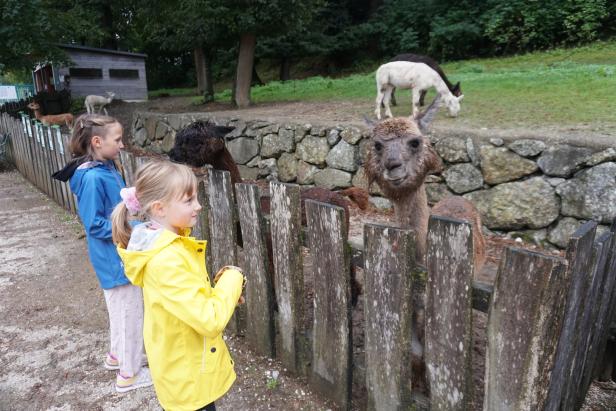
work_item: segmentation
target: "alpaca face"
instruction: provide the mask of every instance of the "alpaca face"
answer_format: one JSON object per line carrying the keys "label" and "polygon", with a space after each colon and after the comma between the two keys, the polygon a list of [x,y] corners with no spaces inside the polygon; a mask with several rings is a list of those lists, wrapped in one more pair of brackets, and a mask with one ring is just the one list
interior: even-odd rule
{"label": "alpaca face", "polygon": [[422,135],[415,120],[407,118],[391,118],[376,124],[373,130],[366,165],[366,171],[370,180],[375,181],[384,191],[387,196],[393,198],[399,197],[415,190],[423,184],[425,177],[428,173],[440,170],[441,161],[432,148],[429,140]]}
{"label": "alpaca face", "polygon": [[464,95],[460,95],[459,97],[456,97],[452,95],[444,100],[448,111],[448,114],[452,117],[457,117],[459,113],[460,109],[460,102],[464,97]]}
{"label": "alpaca face", "polygon": [[175,143],[173,148],[169,155],[172,160],[190,165],[194,167],[201,167],[207,164],[216,164],[223,156],[226,150],[225,146],[224,135],[233,130],[233,128],[217,126],[213,123],[198,121],[185,127],[177,133]]}

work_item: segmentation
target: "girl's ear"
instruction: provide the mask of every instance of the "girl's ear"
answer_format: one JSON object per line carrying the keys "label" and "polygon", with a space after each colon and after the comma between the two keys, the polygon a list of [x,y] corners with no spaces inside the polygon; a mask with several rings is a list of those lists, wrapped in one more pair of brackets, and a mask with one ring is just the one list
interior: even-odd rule
{"label": "girl's ear", "polygon": [[166,214],[166,208],[162,202],[160,201],[155,201],[153,202],[152,202],[149,208],[149,213],[153,216],[159,218],[164,218]]}
{"label": "girl's ear", "polygon": [[100,147],[102,144],[103,139],[101,136],[95,135],[94,135],[91,140],[91,145],[96,148],[100,148]]}

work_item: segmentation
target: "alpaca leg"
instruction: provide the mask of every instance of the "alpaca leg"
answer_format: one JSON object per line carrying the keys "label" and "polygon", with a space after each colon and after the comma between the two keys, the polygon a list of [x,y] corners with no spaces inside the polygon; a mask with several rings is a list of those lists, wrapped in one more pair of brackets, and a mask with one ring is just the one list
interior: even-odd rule
{"label": "alpaca leg", "polygon": [[412,90],[412,117],[416,119],[418,112],[419,114],[419,109],[418,107],[420,99],[420,95],[421,91],[414,88]]}
{"label": "alpaca leg", "polygon": [[383,92],[379,87],[377,91],[375,114],[378,120],[382,119],[381,118],[381,105],[383,102],[384,93]]}
{"label": "alpaca leg", "polygon": [[424,103],[425,97],[427,93],[427,90],[422,90],[420,96],[419,104],[422,108],[425,104]]}
{"label": "alpaca leg", "polygon": [[397,103],[395,97],[395,88],[393,88],[391,94],[391,103],[393,106],[397,106]]}
{"label": "alpaca leg", "polygon": [[88,114],[91,114],[91,109],[90,105],[86,100],[85,103],[85,107]]}
{"label": "alpaca leg", "polygon": [[390,118],[394,116],[393,115],[390,108],[390,104],[391,96],[393,89],[393,87],[387,87],[384,94],[384,103],[386,112],[386,116]]}
{"label": "alpaca leg", "polygon": [[108,115],[108,113],[105,106],[103,106],[103,110],[106,116]]}

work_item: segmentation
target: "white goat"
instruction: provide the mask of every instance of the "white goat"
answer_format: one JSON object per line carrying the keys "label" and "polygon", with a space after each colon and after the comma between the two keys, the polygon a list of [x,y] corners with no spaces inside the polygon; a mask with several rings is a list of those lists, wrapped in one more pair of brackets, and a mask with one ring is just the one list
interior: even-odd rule
{"label": "white goat", "polygon": [[381,104],[383,103],[385,107],[387,117],[393,117],[390,108],[390,101],[393,88],[412,89],[412,111],[413,119],[418,113],[418,109],[421,93],[433,86],[441,97],[451,116],[455,117],[458,115],[460,108],[459,102],[463,99],[464,95],[457,97],[452,94],[447,86],[438,73],[427,65],[423,63],[415,63],[404,61],[396,61],[381,65],[378,69],[376,73],[377,92],[375,113],[377,118],[381,120]]}
{"label": "white goat", "polygon": [[106,115],[108,115],[107,111],[105,107],[106,105],[110,104],[116,94],[112,92],[106,92],[108,97],[106,97],[95,95],[88,95],[85,99],[85,106],[88,114],[99,113],[102,109]]}

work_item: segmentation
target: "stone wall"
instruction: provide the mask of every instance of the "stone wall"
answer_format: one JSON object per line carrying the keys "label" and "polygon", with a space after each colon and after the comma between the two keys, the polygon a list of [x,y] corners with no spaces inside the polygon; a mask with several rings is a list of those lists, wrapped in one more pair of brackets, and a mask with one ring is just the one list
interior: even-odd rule
{"label": "stone wall", "polygon": [[[547,144],[541,140],[521,139],[506,142],[499,138],[481,139],[476,136],[443,136],[435,135],[430,137],[446,167],[441,175],[430,175],[427,180],[428,200],[433,203],[450,194],[462,195],[475,203],[482,215],[484,224],[488,229],[499,232],[508,232],[529,241],[563,247],[574,230],[586,220],[592,219],[600,222],[599,231],[607,230],[607,226],[616,216],[616,148],[599,149],[562,144]],[[353,126],[330,126],[250,120],[234,118],[209,117],[208,113],[176,114],[135,113],[132,126],[133,144],[158,153],[166,153],[172,148],[177,130],[198,119],[213,121],[218,124],[237,127],[226,138],[228,148],[239,166],[243,178],[250,179],[264,178],[307,185],[316,185],[334,189],[356,186],[368,189],[366,177],[361,166],[365,158],[368,141],[368,130]],[[370,188],[373,204],[378,207],[389,207],[389,202],[381,197],[379,188],[375,185]]]}

